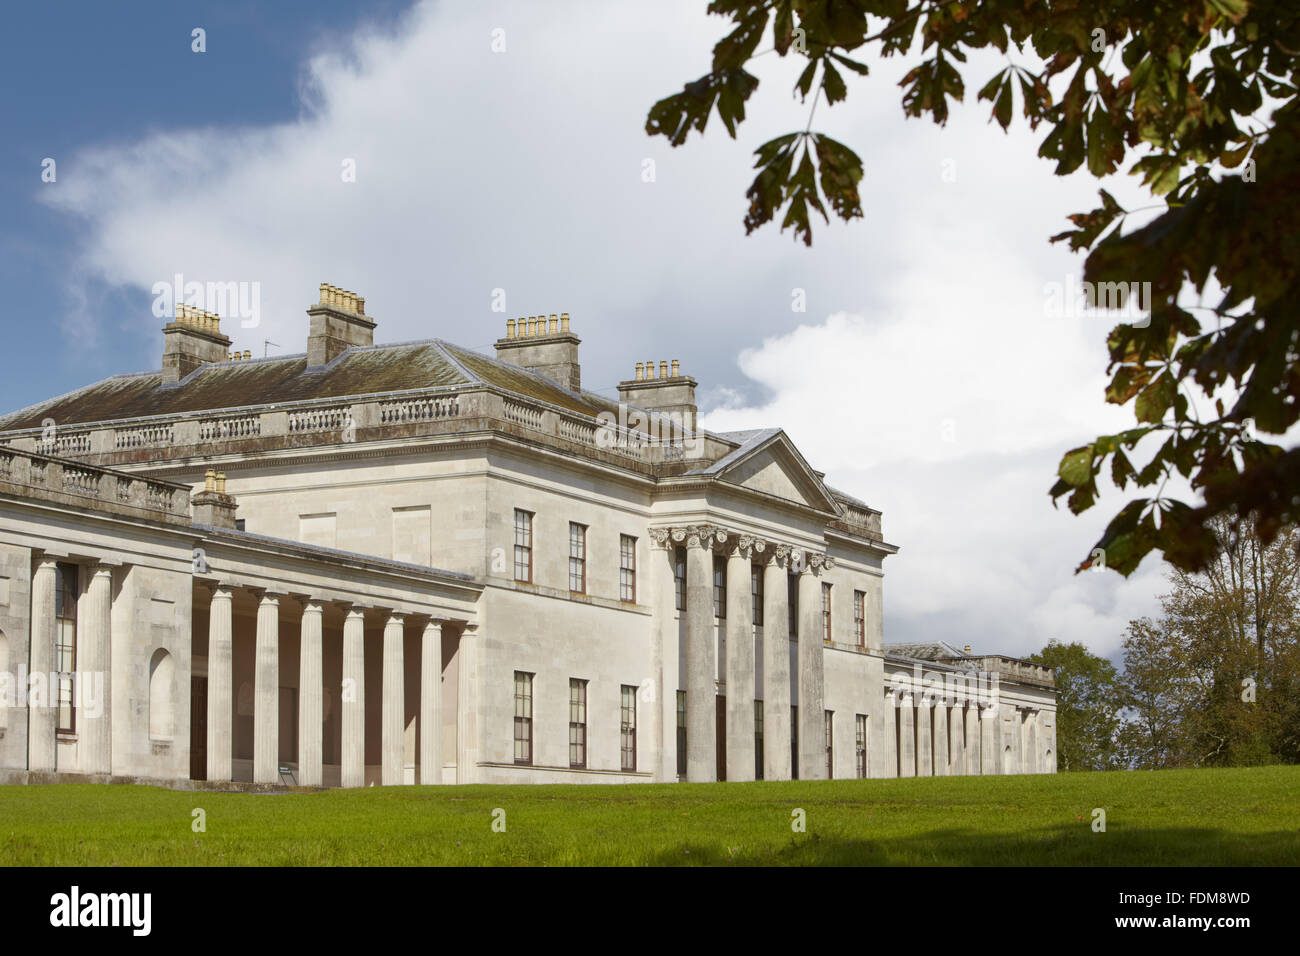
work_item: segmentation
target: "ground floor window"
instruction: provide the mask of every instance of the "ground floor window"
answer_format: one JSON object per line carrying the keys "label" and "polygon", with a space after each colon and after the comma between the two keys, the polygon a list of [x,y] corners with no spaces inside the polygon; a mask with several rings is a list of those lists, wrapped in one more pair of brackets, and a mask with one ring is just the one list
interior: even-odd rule
{"label": "ground floor window", "polygon": [[755,755],[755,780],[763,780],[764,756],[764,713],[762,700],[754,700],[754,733]]}
{"label": "ground floor window", "polygon": [[621,746],[621,769],[625,771],[636,771],[636,687],[631,685],[621,685],[621,717],[620,724]]}
{"label": "ground floor window", "polygon": [[868,777],[867,766],[867,715],[857,714],[856,719],[855,747],[857,778],[864,778]]}
{"label": "ground floor window", "polygon": [[798,740],[799,736],[798,713],[798,707],[792,704],[791,709],[791,773],[792,779],[799,780],[799,757]]}
{"label": "ground floor window", "polygon": [[585,768],[587,760],[587,680],[570,679],[569,736],[569,760],[571,768]]}
{"label": "ground floor window", "polygon": [[534,674],[515,671],[514,676],[514,763],[527,765],[532,763],[533,748],[532,707],[532,687]]}
{"label": "ground floor window", "polygon": [[833,732],[833,712],[828,710],[824,712],[824,732],[826,761],[827,779],[833,779],[834,775]]}

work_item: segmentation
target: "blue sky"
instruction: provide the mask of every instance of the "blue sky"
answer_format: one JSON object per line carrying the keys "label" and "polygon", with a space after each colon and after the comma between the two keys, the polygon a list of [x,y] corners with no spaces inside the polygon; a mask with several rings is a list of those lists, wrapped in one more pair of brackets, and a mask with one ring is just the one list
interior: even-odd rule
{"label": "blue sky", "polygon": [[[42,191],[59,187],[41,182],[42,160],[53,157],[64,177],[74,171],[63,162],[88,145],[128,142],[161,128],[268,123],[296,117],[301,109],[298,81],[306,55],[338,34],[351,32],[362,16],[370,23],[393,24],[410,1],[368,0],[364,5],[334,0],[295,0],[182,3],[157,0],[116,4],[81,1],[5,5],[5,28],[0,33],[0,210],[0,277],[8,299],[5,326],[7,352],[27,356],[30,361],[8,361],[0,385],[0,406],[10,410],[112,374],[139,369],[137,353],[128,340],[106,335],[93,351],[66,347],[59,317],[70,308],[69,261],[81,238],[80,219],[40,202]],[[109,322],[150,308],[147,292],[95,283],[85,289],[93,295],[92,308]],[[193,53],[191,31],[198,26],[206,30],[206,53]]]}
{"label": "blue sky", "polygon": [[[801,64],[768,55],[754,62],[762,84],[734,141],[717,124],[676,151],[643,132],[648,106],[703,72],[726,22],[705,16],[706,0],[533,0],[232,3],[21,4],[8,6],[0,48],[0,275],[6,298],[0,407],[14,409],[110,375],[160,367],[163,320],[152,314],[152,283],[173,277],[260,283],[264,316],[255,328],[223,327],[240,350],[304,351],[307,307],[324,281],[365,295],[379,343],[437,336],[485,350],[511,317],[568,311],[582,340],[582,384],[607,394],[642,361],[675,359],[698,381],[705,428],[782,427],[831,483],[883,510],[886,538],[903,549],[886,564],[886,640],[937,640],[1026,655],[1055,637],[1113,654],[1129,618],[1152,612],[1163,583],[1160,563],[1149,558],[1135,577],[1071,573],[1120,502],[1113,498],[1080,520],[1051,507],[1047,496],[1061,452],[1132,420],[1103,401],[1106,320],[1051,311],[1048,290],[1079,276],[1081,259],[1046,238],[1066,228],[1066,215],[1095,207],[1097,183],[1082,173],[1061,180],[1037,154],[1039,134],[989,126],[987,103],[959,106],[946,128],[902,117],[897,82],[908,62],[873,62],[871,78],[852,78],[848,103],[817,109],[817,128],[851,145],[864,160],[863,220],[818,226],[812,250],[769,227],[747,238],[741,225],[756,146],[803,125],[809,108],[790,95]],[[966,85],[975,90],[1006,62],[973,56]],[[1105,186],[1131,208],[1150,202],[1125,176]],[[57,160],[57,183],[41,183],[43,158]],[[206,53],[191,52],[192,28],[206,29]],[[341,182],[340,162],[356,161],[356,182]],[[509,294],[505,315],[491,310],[497,290]]]}

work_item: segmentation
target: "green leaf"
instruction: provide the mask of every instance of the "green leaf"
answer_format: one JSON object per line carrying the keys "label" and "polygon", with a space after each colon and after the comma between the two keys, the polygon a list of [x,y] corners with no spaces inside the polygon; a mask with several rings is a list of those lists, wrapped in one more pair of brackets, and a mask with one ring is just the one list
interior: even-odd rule
{"label": "green leaf", "polygon": [[1073,487],[1079,487],[1090,481],[1092,476],[1092,466],[1094,446],[1090,444],[1069,451],[1063,457],[1058,468],[1058,474],[1062,481]]}

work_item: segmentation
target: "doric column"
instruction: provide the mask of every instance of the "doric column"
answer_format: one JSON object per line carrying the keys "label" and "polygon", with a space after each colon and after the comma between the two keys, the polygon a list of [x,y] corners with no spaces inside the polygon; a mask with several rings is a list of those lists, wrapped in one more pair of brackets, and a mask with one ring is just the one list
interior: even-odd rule
{"label": "doric column", "polygon": [[381,774],[383,786],[403,784],[404,756],[404,703],[403,614],[391,613],[385,625],[383,644],[381,756]]}
{"label": "doric column", "polygon": [[56,618],[55,603],[58,570],[55,558],[38,559],[32,578],[29,674],[37,679],[28,698],[28,770],[53,772],[56,768],[57,680],[50,679],[55,671]]}
{"label": "doric column", "polygon": [[456,783],[461,784],[475,783],[477,774],[475,764],[478,751],[476,717],[479,698],[476,693],[477,679],[477,659],[478,633],[467,626],[461,626],[458,645],[457,752]]}
{"label": "doric column", "polygon": [[731,781],[752,781],[755,777],[754,728],[754,678],[755,672],[752,603],[752,569],[753,539],[741,535],[736,541],[727,559],[726,678],[727,700],[726,741],[726,780]]}
{"label": "doric column", "polygon": [[917,775],[916,758],[916,744],[914,720],[915,716],[912,693],[902,692],[898,699],[899,739],[900,751],[899,758],[899,777],[913,777]]}
{"label": "doric column", "polygon": [[916,776],[921,777],[933,776],[932,756],[933,752],[932,721],[932,703],[927,690],[922,690],[917,701],[916,716]]}
{"label": "doric column", "polygon": [[708,782],[717,780],[716,753],[716,645],[712,593],[712,548],[715,532],[713,528],[693,528],[686,533],[687,567],[686,614],[687,618],[686,661],[687,773],[687,782]]}
{"label": "doric column", "polygon": [[233,645],[233,592],[229,587],[218,585],[213,592],[209,609],[208,660],[208,706],[207,775],[209,781],[230,781],[232,777]]}
{"label": "doric column", "polygon": [[955,698],[948,710],[948,739],[951,751],[951,758],[949,772],[953,775],[966,775],[965,756],[964,701]]}
{"label": "doric column", "polygon": [[762,648],[763,662],[764,736],[764,780],[788,780],[792,779],[790,717],[791,693],[789,636],[788,577],[787,567],[790,550],[787,546],[775,546],[768,544],[764,552],[763,617]]}
{"label": "doric column", "polygon": [[323,738],[323,672],[322,668],[323,606],[318,600],[306,602],[302,616],[300,637],[299,714],[299,783],[306,786],[320,786],[323,780],[322,756]]}
{"label": "doric column", "polygon": [[1001,758],[1002,754],[1000,724],[1000,708],[995,704],[985,708],[980,708],[981,766],[981,773],[987,775],[996,775],[1003,772]]}
{"label": "doric column", "polygon": [[933,763],[933,776],[947,776],[949,771],[948,724],[948,707],[943,696],[936,696],[933,703],[933,740],[934,744]]}
{"label": "doric column", "polygon": [[965,774],[970,775],[980,775],[981,771],[980,762],[980,709],[977,701],[968,701],[965,708]]}
{"label": "doric column", "polygon": [[279,600],[277,595],[266,593],[260,601],[257,616],[255,668],[254,759],[254,783],[275,783],[279,781],[278,764],[279,734]]}
{"label": "doric column", "polygon": [[423,785],[433,785],[442,783],[442,714],[441,691],[442,669],[442,623],[431,619],[424,628],[421,647],[421,691],[419,728],[420,751],[419,758],[419,782]]}
{"label": "doric column", "polygon": [[883,727],[883,734],[878,734],[870,741],[873,751],[878,748],[885,754],[883,777],[898,777],[900,764],[898,728],[899,714],[898,695],[896,690],[891,687],[885,690],[885,705]]}
{"label": "doric column", "polygon": [[77,681],[95,680],[102,689],[99,695],[99,711],[94,715],[88,707],[83,710],[84,716],[79,729],[81,764],[84,772],[106,774],[111,772],[110,666],[112,593],[112,568],[104,565],[97,565],[92,568],[86,599],[87,609],[84,643],[78,654]]}
{"label": "doric column", "polygon": [[342,731],[341,750],[341,787],[363,787],[365,778],[365,686],[364,643],[364,611],[353,606],[346,615],[343,632],[343,666],[341,696]]}
{"label": "doric column", "polygon": [[827,779],[824,712],[824,648],[820,568],[822,556],[805,553],[802,572],[798,575],[798,604],[799,755],[801,780]]}

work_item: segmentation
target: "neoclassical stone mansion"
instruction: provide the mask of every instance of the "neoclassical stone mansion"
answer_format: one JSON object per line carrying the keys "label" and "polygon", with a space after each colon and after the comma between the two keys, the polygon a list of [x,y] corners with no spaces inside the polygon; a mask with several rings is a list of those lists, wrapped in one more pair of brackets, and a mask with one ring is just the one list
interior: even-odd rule
{"label": "neoclassical stone mansion", "polygon": [[882,624],[883,560],[898,550],[882,537],[880,511],[828,485],[779,428],[712,434],[696,427],[695,381],[674,362],[640,362],[613,400],[581,388],[578,340],[566,314],[510,320],[492,358],[438,339],[377,346],[362,297],[325,284],[309,314],[305,353],[259,359],[234,351],[216,315],[183,305],[165,328],[160,370],[115,376],[0,418],[0,782],[134,779],[355,787],[374,784],[764,780],[1054,772],[1056,691],[1049,668],[943,644],[885,645]]}

